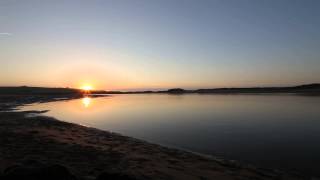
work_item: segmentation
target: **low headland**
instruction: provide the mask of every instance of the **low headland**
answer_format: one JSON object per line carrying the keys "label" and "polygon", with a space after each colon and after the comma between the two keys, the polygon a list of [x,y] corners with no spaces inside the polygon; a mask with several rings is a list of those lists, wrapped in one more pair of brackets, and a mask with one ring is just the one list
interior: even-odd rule
{"label": "low headland", "polygon": [[[165,147],[122,135],[66,122],[50,117],[43,116],[37,111],[27,111],[23,112],[13,111],[19,106],[34,103],[68,100],[87,96],[81,90],[65,88],[54,88],[9,87],[0,89],[0,179],[8,180],[17,179],[52,179],[67,180],[71,179],[88,180],[126,179],[131,180],[164,179],[162,180],[179,179],[186,180],[190,179],[207,180],[215,179],[224,180],[246,180],[257,179],[266,180],[281,179],[286,180],[311,179],[311,177],[294,172],[285,172],[278,170],[261,168],[230,160],[223,159]],[[181,89],[167,90],[167,93],[181,93]],[[318,91],[320,85],[316,85]]]}
{"label": "low headland", "polygon": [[150,93],[156,93],[177,94],[188,94],[192,93],[201,94],[256,94],[277,93],[287,93],[305,95],[320,95],[320,84],[315,83],[313,84],[308,84],[296,86],[284,87],[256,87],[234,88],[222,88],[202,89],[188,90],[180,88],[174,88],[162,91],[96,91],[93,93],[98,94],[129,94]]}
{"label": "low headland", "polygon": [[[98,90],[94,90],[90,91],[90,94],[98,95],[101,94],[142,94],[155,93],[178,94],[196,93],[199,94],[250,94],[273,93],[290,93],[295,94],[316,95],[320,95],[320,83],[315,83],[311,84],[306,84],[297,86],[279,87],[255,87],[233,88],[212,88],[189,90],[184,89],[180,88],[174,88],[166,90],[158,91],[114,91]],[[59,97],[60,96],[82,96],[84,93],[84,91],[80,89],[70,88],[58,88],[36,87],[21,86],[19,87],[0,87],[0,96],[7,95],[5,96],[12,95],[22,95],[20,96],[26,95],[31,96],[36,95],[55,96]]]}

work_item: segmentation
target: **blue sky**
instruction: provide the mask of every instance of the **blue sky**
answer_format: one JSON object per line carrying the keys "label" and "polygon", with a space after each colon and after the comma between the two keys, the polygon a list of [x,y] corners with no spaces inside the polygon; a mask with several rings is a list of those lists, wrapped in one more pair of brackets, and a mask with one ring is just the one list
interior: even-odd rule
{"label": "blue sky", "polygon": [[24,1],[2,0],[0,4],[0,85],[19,85],[73,87],[77,87],[84,83],[91,84],[100,89],[138,89],[182,87],[187,88],[289,85],[316,82],[320,82],[320,1],[314,0],[196,0],[140,0],[90,1],[28,0]]}

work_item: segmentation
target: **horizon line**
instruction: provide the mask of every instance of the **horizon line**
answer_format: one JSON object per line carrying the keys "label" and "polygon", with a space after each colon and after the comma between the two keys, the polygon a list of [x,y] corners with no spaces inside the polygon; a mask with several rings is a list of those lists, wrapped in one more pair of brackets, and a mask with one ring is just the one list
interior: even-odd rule
{"label": "horizon line", "polygon": [[[277,88],[294,87],[308,85],[320,85],[320,82],[315,82],[317,83],[307,83],[291,85],[269,86],[241,86],[235,87],[237,86],[232,86],[226,87],[228,86],[222,87],[212,87],[192,88],[182,88],[178,86],[177,87],[167,88],[141,88],[121,89],[111,90],[101,89],[95,89],[91,91],[107,91],[130,92],[149,91],[163,91],[173,89],[193,90],[206,89],[223,89],[230,88],[228,89],[245,88]],[[8,88],[21,87],[40,88],[54,88],[73,89],[79,90],[82,88],[66,87],[62,87],[54,86],[56,87],[50,86],[32,86],[24,85],[20,85],[18,86],[0,86],[0,88]]]}

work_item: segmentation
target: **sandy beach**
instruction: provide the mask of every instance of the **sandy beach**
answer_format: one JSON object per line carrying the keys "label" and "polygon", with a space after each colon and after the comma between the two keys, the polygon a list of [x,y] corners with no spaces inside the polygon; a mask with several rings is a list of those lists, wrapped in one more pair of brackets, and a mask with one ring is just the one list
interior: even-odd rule
{"label": "sandy beach", "polygon": [[0,180],[242,180],[320,180],[320,4],[320,0],[172,0],[0,0]]}
{"label": "sandy beach", "polygon": [[[70,123],[64,122],[51,117],[42,116],[37,111],[25,112],[16,112],[9,111],[0,113],[0,141],[1,145],[0,152],[0,168],[4,178],[12,167],[43,167],[55,165],[59,165],[67,169],[74,178],[81,179],[95,179],[100,176],[103,179],[114,174],[125,179],[221,179],[309,179],[303,176],[285,173],[277,170],[264,169],[240,163],[235,161],[231,161],[204,156],[184,151],[165,147],[118,134]],[[31,101],[25,101],[21,97],[20,105]],[[6,108],[12,109],[13,105],[6,104]],[[17,101],[14,106],[18,105]]]}

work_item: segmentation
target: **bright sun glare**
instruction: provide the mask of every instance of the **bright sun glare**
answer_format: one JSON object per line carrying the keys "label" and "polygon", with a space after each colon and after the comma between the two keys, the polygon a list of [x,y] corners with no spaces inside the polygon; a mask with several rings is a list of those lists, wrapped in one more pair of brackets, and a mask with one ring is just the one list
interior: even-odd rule
{"label": "bright sun glare", "polygon": [[94,88],[90,85],[84,85],[80,88],[85,91],[89,91],[93,89]]}

